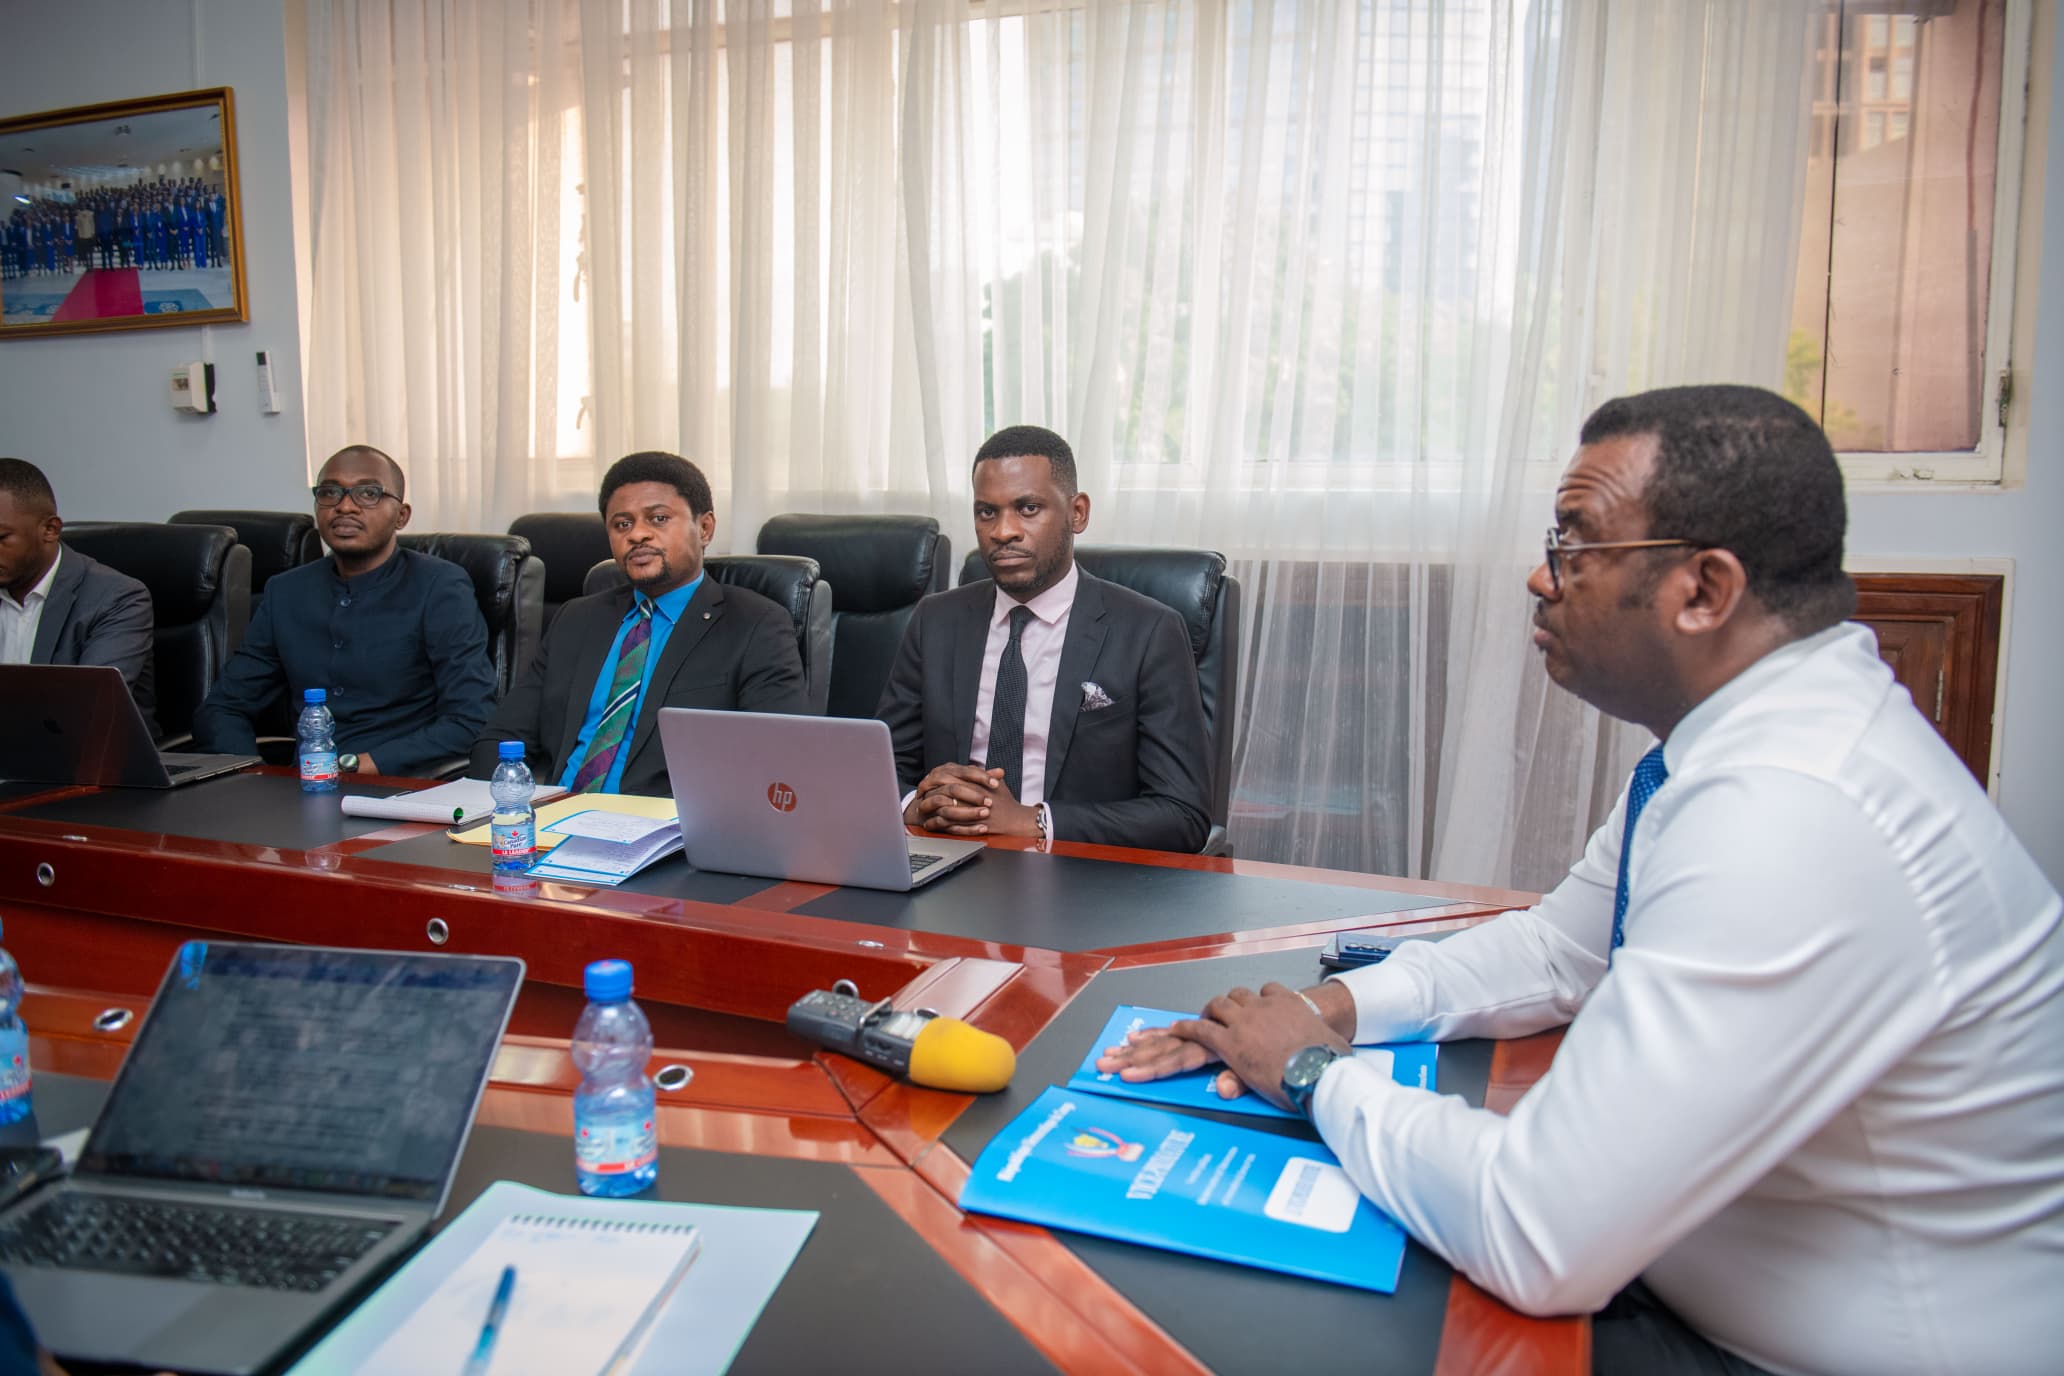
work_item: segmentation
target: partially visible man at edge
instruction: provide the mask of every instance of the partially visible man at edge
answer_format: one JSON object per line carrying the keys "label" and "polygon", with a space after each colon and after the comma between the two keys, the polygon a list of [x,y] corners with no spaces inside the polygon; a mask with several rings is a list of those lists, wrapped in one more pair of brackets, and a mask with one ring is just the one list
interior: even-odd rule
{"label": "partially visible man at edge", "polygon": [[[2057,1025],[2064,975],[2059,896],[1879,659],[1841,564],[1845,514],[1841,474],[1821,430],[1792,403],[1752,387],[1669,388],[1608,403],[1591,417],[1559,489],[1546,560],[1529,577],[1548,674],[1587,701],[1662,738],[1567,878],[1538,905],[1303,991],[1233,989],[1187,1023],[1106,1051],[1099,1065],[1138,1080],[1223,1060],[1222,1094],[1241,1085],[1308,1114],[1366,1196],[1479,1283],[1521,1309],[1538,1314],[1598,1311],[1593,1352],[1598,1371],[1942,1373],[2054,1371],[2064,1343],[2064,1040]],[[1352,1042],[1518,1036],[1569,1025],[1550,1071],[1505,1118],[1415,1089],[1341,1055]]]}
{"label": "partially visible man at edge", "polygon": [[325,689],[344,771],[409,776],[464,756],[493,704],[495,686],[484,623],[470,578],[456,564],[398,546],[411,514],[401,466],[376,448],[350,445],[326,461],[312,490],[317,528],[331,556],[273,576],[253,614],[243,642],[195,715],[196,749],[255,754],[258,725],[269,709],[283,726],[298,711],[306,688]]}
{"label": "partially visible man at edge", "polygon": [[0,663],[108,666],[120,669],[139,710],[155,737],[153,677],[154,625],[152,598],[143,583],[64,545],[54,490],[39,467],[18,458],[0,458]]}

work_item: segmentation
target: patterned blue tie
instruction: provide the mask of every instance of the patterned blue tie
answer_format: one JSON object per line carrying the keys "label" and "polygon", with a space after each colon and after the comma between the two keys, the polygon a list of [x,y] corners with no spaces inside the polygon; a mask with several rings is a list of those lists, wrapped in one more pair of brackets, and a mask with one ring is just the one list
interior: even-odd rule
{"label": "patterned blue tie", "polygon": [[1633,774],[1629,789],[1613,913],[1613,926],[1608,961],[1610,967],[1613,953],[1623,944],[1623,923],[1629,903],[1628,874],[1631,839],[1640,814],[1668,777],[1662,745],[1658,744],[1642,757]]}

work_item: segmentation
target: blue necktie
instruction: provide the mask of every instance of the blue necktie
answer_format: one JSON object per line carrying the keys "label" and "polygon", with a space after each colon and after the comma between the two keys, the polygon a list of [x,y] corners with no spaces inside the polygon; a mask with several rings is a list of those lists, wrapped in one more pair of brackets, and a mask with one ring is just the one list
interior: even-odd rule
{"label": "blue necktie", "polygon": [[1629,902],[1628,873],[1631,839],[1640,814],[1668,777],[1662,745],[1658,744],[1638,761],[1630,784],[1618,871],[1618,880],[1613,910],[1613,928],[1608,960],[1610,967],[1613,952],[1623,944],[1623,924]]}

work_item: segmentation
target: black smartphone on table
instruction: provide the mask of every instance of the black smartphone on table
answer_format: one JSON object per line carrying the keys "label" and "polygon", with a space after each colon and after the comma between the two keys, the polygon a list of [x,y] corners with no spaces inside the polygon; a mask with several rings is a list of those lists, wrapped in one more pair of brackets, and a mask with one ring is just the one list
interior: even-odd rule
{"label": "black smartphone on table", "polygon": [[1387,958],[1405,938],[1372,936],[1366,933],[1338,933],[1320,950],[1319,960],[1322,967],[1333,971],[1350,970],[1377,963]]}

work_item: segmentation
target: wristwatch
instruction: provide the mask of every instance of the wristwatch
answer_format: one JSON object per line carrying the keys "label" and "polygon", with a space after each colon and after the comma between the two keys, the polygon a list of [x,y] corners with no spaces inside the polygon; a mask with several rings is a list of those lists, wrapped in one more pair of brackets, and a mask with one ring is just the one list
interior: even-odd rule
{"label": "wristwatch", "polygon": [[349,773],[357,772],[360,756],[356,753],[344,752],[337,755],[337,762],[340,772]]}
{"label": "wristwatch", "polygon": [[1345,1053],[1329,1045],[1313,1044],[1296,1051],[1287,1060],[1281,1082],[1282,1091],[1294,1110],[1310,1119],[1312,1097],[1325,1070]]}

